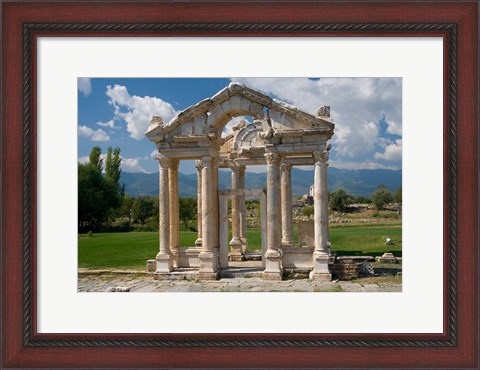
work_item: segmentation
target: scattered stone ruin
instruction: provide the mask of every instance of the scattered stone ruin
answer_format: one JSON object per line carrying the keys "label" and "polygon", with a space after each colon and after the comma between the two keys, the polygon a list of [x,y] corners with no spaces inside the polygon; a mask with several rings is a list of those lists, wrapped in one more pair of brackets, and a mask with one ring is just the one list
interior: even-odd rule
{"label": "scattered stone ruin", "polygon": [[[232,259],[242,260],[248,249],[245,200],[249,194],[260,198],[261,215],[263,279],[281,280],[284,269],[309,269],[311,279],[329,281],[333,278],[328,264],[331,256],[329,237],[327,171],[330,146],[326,143],[333,136],[334,126],[330,117],[330,108],[326,106],[320,107],[315,116],[302,111],[295,107],[237,83],[232,83],[212,97],[204,100],[182,111],[168,123],[164,123],[160,117],[154,116],[145,136],[156,145],[159,168],[159,228],[160,232],[159,251],[155,259],[149,262],[156,279],[173,279],[176,272],[186,269],[194,270],[196,280],[208,280],[217,279],[220,271],[228,266],[228,250],[230,246]],[[193,247],[179,247],[178,165],[180,160],[196,160],[198,183],[197,195],[198,205],[198,237]],[[305,228],[309,228],[306,246],[299,249],[293,245],[292,191],[291,176],[292,166],[314,165],[314,220]],[[266,191],[245,188],[245,169],[247,165],[266,165],[267,181]],[[229,168],[232,172],[232,189],[218,189],[218,168]],[[253,122],[242,121],[234,126],[231,134],[222,138],[225,125],[237,116],[253,116]],[[228,241],[228,198],[232,199],[232,239]]]}

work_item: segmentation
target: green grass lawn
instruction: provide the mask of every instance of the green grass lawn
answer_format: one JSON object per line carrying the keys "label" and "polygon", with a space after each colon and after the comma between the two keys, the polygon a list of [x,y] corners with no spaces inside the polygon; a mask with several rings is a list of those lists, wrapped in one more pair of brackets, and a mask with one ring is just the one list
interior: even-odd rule
{"label": "green grass lawn", "polygon": [[[158,251],[159,243],[158,232],[131,232],[127,233],[101,233],[90,236],[83,234],[78,237],[78,259],[80,268],[105,269],[113,268],[120,269],[145,269],[146,260],[154,258]],[[370,255],[374,256],[381,255],[385,252],[392,252],[397,256],[401,256],[401,249],[402,230],[401,225],[363,226],[339,226],[330,228],[330,233],[333,251],[340,255]],[[260,249],[261,237],[259,230],[247,230],[247,235],[250,250]],[[193,246],[197,236],[196,232],[180,231],[180,246]],[[394,241],[394,245],[385,246],[384,241],[388,237]],[[295,229],[294,237],[297,241],[297,233]]]}

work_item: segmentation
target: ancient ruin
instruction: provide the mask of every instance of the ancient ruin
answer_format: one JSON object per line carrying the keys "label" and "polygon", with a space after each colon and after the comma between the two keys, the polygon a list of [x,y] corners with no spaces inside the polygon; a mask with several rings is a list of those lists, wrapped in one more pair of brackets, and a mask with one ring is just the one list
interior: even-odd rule
{"label": "ancient ruin", "polygon": [[[155,271],[155,279],[169,279],[183,269],[194,269],[196,280],[208,280],[217,279],[220,271],[228,266],[229,252],[231,260],[242,260],[249,249],[246,236],[245,199],[248,195],[260,198],[263,279],[282,280],[283,269],[298,269],[309,270],[311,280],[331,281],[329,262],[331,254],[329,238],[327,172],[329,146],[327,142],[333,135],[334,128],[328,106],[320,107],[314,116],[286,103],[277,100],[237,83],[232,83],[215,95],[184,110],[165,125],[160,117],[153,117],[145,136],[157,146],[159,169],[159,220],[160,240],[159,253],[149,264]],[[292,166],[301,166],[314,165],[314,234],[305,247],[293,246],[293,235],[291,173]],[[179,247],[179,213],[178,172],[179,160],[196,160],[198,180],[198,237],[193,247]],[[267,182],[266,191],[259,189],[245,189],[245,166],[266,164]],[[232,189],[218,189],[218,168],[229,168],[232,172]],[[253,116],[253,123],[243,120],[233,127],[233,132],[226,137],[222,137],[225,125],[235,117]],[[228,241],[228,198],[232,199],[232,239]]]}

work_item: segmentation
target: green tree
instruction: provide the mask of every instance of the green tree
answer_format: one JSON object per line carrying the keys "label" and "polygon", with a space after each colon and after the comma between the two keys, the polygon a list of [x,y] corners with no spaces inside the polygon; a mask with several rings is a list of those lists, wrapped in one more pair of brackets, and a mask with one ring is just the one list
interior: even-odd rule
{"label": "green tree", "polygon": [[312,206],[307,206],[309,205],[305,206],[304,206],[302,210],[302,214],[307,217],[309,217],[314,214],[314,207]]}
{"label": "green tree", "polygon": [[399,187],[396,191],[394,195],[394,199],[393,197],[394,202],[398,203],[402,203],[402,187]]}
{"label": "green tree", "polygon": [[134,200],[131,211],[133,220],[137,221],[143,225],[147,220],[149,218],[155,215],[158,203],[153,196],[139,196]]}
{"label": "green tree", "polygon": [[120,148],[118,147],[115,148],[109,147],[107,153],[105,170],[106,172],[106,179],[110,181],[115,184],[120,191],[121,166],[122,159],[120,156]]}
{"label": "green tree", "polygon": [[345,190],[340,188],[329,195],[329,205],[330,209],[338,211],[344,211],[347,207],[348,205],[352,203],[353,199],[353,196],[345,191]]}
{"label": "green tree", "polygon": [[132,217],[131,213],[133,204],[135,199],[131,197],[128,195],[123,195],[119,209],[119,213],[120,217],[124,218],[128,218],[131,223],[131,217]]}
{"label": "green tree", "polygon": [[383,209],[385,205],[391,202],[392,202],[393,198],[391,191],[384,186],[385,185],[380,185],[378,189],[371,195],[372,202],[377,210],[379,210]]}
{"label": "green tree", "polygon": [[121,203],[121,200],[124,194],[124,185],[120,186],[121,170],[121,165],[120,148],[118,147],[115,148],[109,147],[107,153],[105,167],[105,178],[107,182],[111,186],[115,189],[116,197],[113,198],[110,206],[114,209],[119,207]]}
{"label": "green tree", "polygon": [[100,173],[102,172],[103,160],[101,157],[101,148],[97,146],[93,147],[89,157],[90,164],[92,164],[96,170]]}
{"label": "green tree", "polygon": [[188,225],[189,221],[195,218],[197,214],[197,200],[196,198],[188,197],[182,197],[180,198],[179,199],[179,216],[180,220],[182,220],[184,224],[186,229],[188,230]]}
{"label": "green tree", "polygon": [[109,202],[112,196],[112,188],[106,183],[104,178],[98,168],[95,164],[87,163],[89,164],[78,164],[78,215],[79,231],[96,231],[100,228],[101,224],[107,220],[109,212]]}

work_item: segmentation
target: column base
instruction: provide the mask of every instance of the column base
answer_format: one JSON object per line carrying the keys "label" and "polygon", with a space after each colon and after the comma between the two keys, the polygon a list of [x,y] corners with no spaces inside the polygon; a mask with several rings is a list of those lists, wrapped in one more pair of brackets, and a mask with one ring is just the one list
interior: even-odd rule
{"label": "column base", "polygon": [[218,250],[216,251],[207,251],[209,252],[202,251],[198,256],[200,263],[199,273],[196,275],[207,274],[217,274],[218,272],[220,263],[219,258],[220,256]]}
{"label": "column base", "polygon": [[235,261],[243,261],[245,260],[245,256],[243,252],[243,244],[241,239],[239,239],[233,238],[229,244],[230,246],[230,260]]}
{"label": "column base", "polygon": [[314,252],[313,255],[314,263],[314,267],[309,276],[311,280],[320,281],[332,281],[332,276],[328,265],[330,257],[327,253],[318,252]]}
{"label": "column base", "polygon": [[245,238],[241,238],[242,245],[241,249],[243,254],[249,253],[248,252],[248,240]]}
{"label": "column base", "polygon": [[266,252],[264,257],[265,261],[265,269],[262,274],[262,279],[269,280],[282,280],[283,270],[281,266],[281,258],[282,254],[280,250],[276,250],[268,249]]}
{"label": "column base", "polygon": [[156,257],[156,268],[155,273],[163,274],[166,273],[170,273],[173,269],[173,257],[174,256],[169,253],[158,253]]}
{"label": "column base", "polygon": [[278,273],[264,272],[266,271],[262,272],[261,277],[264,280],[278,281],[282,281],[282,274],[280,273]]}
{"label": "column base", "polygon": [[310,280],[324,282],[331,282],[332,280],[332,274],[328,273],[319,273],[317,274],[312,271],[311,270],[309,277]]}
{"label": "column base", "polygon": [[219,275],[218,272],[212,273],[198,272],[195,276],[195,280],[198,281],[206,281],[217,280]]}
{"label": "column base", "polygon": [[202,238],[197,238],[195,242],[195,246],[197,247],[201,247],[202,245]]}
{"label": "column base", "polygon": [[287,248],[294,247],[294,245],[293,241],[282,241],[281,245],[283,249],[284,248]]}

